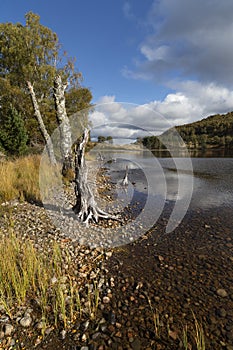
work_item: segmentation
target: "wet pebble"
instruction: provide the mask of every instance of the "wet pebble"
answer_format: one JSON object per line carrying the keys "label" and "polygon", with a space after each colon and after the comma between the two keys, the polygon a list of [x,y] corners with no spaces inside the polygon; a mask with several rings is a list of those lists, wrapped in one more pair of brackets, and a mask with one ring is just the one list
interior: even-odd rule
{"label": "wet pebble", "polygon": [[12,333],[14,329],[14,327],[10,324],[6,324],[3,329],[4,329],[4,332],[5,336],[10,336]]}
{"label": "wet pebble", "polygon": [[20,324],[21,326],[25,328],[30,327],[32,323],[32,319],[30,315],[28,315],[24,316],[22,319],[21,317]]}
{"label": "wet pebble", "polygon": [[228,294],[226,290],[222,288],[221,288],[217,290],[217,295],[221,297],[223,297],[223,298],[228,296]]}
{"label": "wet pebble", "polygon": [[104,296],[103,299],[102,299],[104,304],[108,304],[110,302],[110,298],[108,296]]}

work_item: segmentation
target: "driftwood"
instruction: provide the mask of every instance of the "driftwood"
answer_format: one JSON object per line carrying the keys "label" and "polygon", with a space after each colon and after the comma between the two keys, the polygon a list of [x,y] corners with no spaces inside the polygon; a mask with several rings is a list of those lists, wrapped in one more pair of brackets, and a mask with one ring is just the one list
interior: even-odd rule
{"label": "driftwood", "polygon": [[126,165],[126,169],[124,177],[122,181],[122,186],[128,186],[128,165]]}
{"label": "driftwood", "polygon": [[100,209],[97,204],[95,200],[94,195],[92,191],[88,182],[88,169],[86,165],[85,158],[85,148],[88,141],[89,135],[89,130],[85,127],[82,139],[80,143],[75,150],[75,187],[76,203],[73,209],[77,215],[79,220],[87,224],[88,225],[90,221],[98,222],[100,218],[106,219],[110,219],[119,220],[117,216],[112,216]]}

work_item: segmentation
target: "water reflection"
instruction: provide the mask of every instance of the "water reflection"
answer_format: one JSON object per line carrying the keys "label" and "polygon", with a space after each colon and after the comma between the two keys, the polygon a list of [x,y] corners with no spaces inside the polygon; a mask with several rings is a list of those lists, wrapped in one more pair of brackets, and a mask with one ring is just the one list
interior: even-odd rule
{"label": "water reflection", "polygon": [[[229,158],[233,158],[233,150],[225,149],[200,149],[196,150],[188,150],[188,155],[192,158],[223,158],[221,157]],[[152,152],[155,157],[162,158],[171,158],[171,155],[169,151],[165,150],[153,150]],[[187,155],[187,151],[185,150],[173,150],[175,157],[186,157]]]}
{"label": "water reflection", "polygon": [[[161,205],[161,201],[157,202],[157,198],[164,198],[165,201],[170,202],[182,201],[190,190],[190,176],[193,180],[192,200],[191,198],[190,208],[199,208],[206,209],[216,207],[229,206],[233,208],[233,158],[229,158],[205,157],[201,158],[195,157],[191,158],[193,170],[186,169],[186,165],[185,158],[180,158],[174,159],[170,157],[163,151],[158,154],[163,154],[163,158],[155,157],[156,161],[153,160],[153,169],[151,166],[151,152],[129,152],[124,156],[122,152],[120,153],[115,152],[112,156],[120,161],[114,163],[111,170],[120,177],[123,176],[124,165],[128,162],[130,171],[129,176],[131,181],[135,182],[136,190],[142,193],[146,193],[147,187],[145,179],[141,173],[137,171],[137,163],[139,160],[144,170],[147,169],[153,177],[153,185],[150,193],[155,197],[154,206]],[[127,157],[127,162],[123,159]],[[164,186],[164,177],[166,183]],[[215,151],[212,155],[216,155]],[[181,183],[180,189],[179,182]]]}

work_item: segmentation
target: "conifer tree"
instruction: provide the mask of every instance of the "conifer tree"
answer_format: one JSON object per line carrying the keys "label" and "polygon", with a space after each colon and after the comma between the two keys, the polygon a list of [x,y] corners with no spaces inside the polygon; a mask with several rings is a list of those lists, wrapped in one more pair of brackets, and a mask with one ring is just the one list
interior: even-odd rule
{"label": "conifer tree", "polygon": [[7,154],[11,155],[15,155],[19,156],[24,154],[27,149],[27,142],[28,138],[27,134],[21,114],[11,105],[6,113],[0,113],[0,140],[1,148],[5,150]]}

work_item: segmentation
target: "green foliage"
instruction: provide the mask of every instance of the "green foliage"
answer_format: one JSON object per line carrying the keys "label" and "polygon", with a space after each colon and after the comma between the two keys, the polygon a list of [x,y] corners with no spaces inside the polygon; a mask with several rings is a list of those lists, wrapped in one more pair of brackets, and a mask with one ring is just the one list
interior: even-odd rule
{"label": "green foliage", "polygon": [[98,143],[102,143],[106,141],[106,137],[99,135],[98,138]]}
{"label": "green foliage", "polygon": [[72,87],[65,93],[66,104],[67,114],[70,115],[74,114],[78,111],[83,111],[87,108],[90,107],[90,103],[92,99],[92,95],[90,90],[81,86],[79,89]]}
{"label": "green foliage", "polygon": [[27,149],[27,138],[28,140],[27,134],[21,114],[11,105],[6,114],[0,113],[0,143],[2,147],[7,153],[11,155],[15,155],[19,156],[25,153]]}
{"label": "green foliage", "polygon": [[98,137],[98,143],[108,142],[110,144],[114,143],[113,142],[113,137],[111,136],[107,136],[107,137],[100,135]]}
{"label": "green foliage", "polygon": [[[223,115],[216,114],[218,115],[211,116],[196,122],[176,127],[176,130],[183,140],[188,148],[198,148],[202,149],[209,148],[226,148],[233,149],[233,112],[228,113]],[[150,149],[160,149],[164,147],[162,143],[169,144],[174,144],[174,142],[178,145],[177,141],[175,139],[175,135],[173,127],[158,137],[154,136],[148,137],[144,137],[142,142],[144,146]]]}
{"label": "green foliage", "polygon": [[222,115],[219,114],[211,116],[194,123],[181,126],[177,126],[176,129],[180,134],[186,144],[191,148],[233,148],[232,136],[233,134],[233,112],[229,112],[229,113]]}
{"label": "green foliage", "polygon": [[66,103],[68,115],[89,107],[92,96],[90,90],[79,85],[83,75],[75,69],[75,59],[70,58],[62,51],[57,34],[50,29],[40,23],[40,16],[29,11],[25,16],[26,21],[25,25],[18,23],[0,23],[0,86],[1,108],[6,111],[11,104],[20,112],[25,122],[25,126],[28,132],[29,140],[29,144],[34,144],[43,143],[37,124],[34,119],[34,113],[29,95],[27,89],[27,81],[30,81],[34,88],[41,114],[44,120],[45,125],[50,134],[57,126],[54,107],[53,90],[54,77],[59,74],[64,82],[69,84],[69,88],[65,95],[67,99]]}

